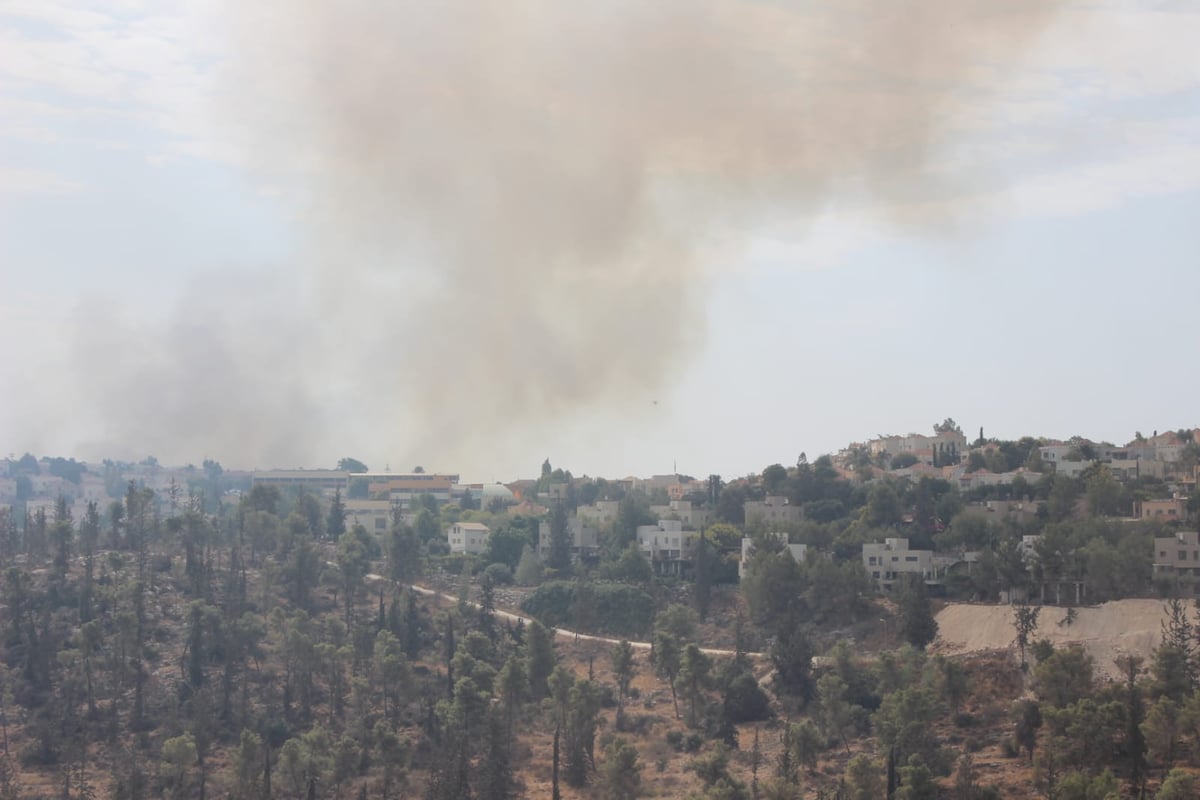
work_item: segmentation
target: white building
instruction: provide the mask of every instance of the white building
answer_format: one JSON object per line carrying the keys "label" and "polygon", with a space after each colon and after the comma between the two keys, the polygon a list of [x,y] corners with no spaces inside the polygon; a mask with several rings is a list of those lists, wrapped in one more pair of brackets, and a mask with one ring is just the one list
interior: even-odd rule
{"label": "white building", "polygon": [[637,528],[637,543],[640,549],[657,571],[677,574],[682,570],[683,562],[690,560],[692,547],[698,535],[696,531],[687,531],[680,520],[660,520],[657,525],[644,525]]}
{"label": "white building", "polygon": [[919,574],[927,581],[937,579],[932,550],[910,550],[908,538],[888,538],[882,543],[867,543],[862,546],[862,556],[864,567],[881,588],[889,589],[899,577],[906,574]]}
{"label": "white building", "polygon": [[[791,544],[787,542],[788,536],[786,532],[770,532],[765,536],[773,537],[784,543],[787,550],[798,563],[805,563],[807,554],[807,544]],[[743,579],[748,564],[754,553],[753,539],[745,536],[741,541],[741,556],[739,564],[739,579]]]}
{"label": "white building", "polygon": [[393,513],[393,504],[386,500],[374,500],[348,499],[344,501],[345,522],[348,529],[359,523],[368,531],[380,535],[384,534],[390,527]]}
{"label": "white building", "polygon": [[451,526],[446,532],[451,553],[462,553],[476,555],[485,551],[490,533],[490,529],[481,523],[469,522],[459,522]]}
{"label": "white building", "polygon": [[790,505],[785,497],[779,496],[768,496],[762,501],[745,501],[744,506],[744,515],[746,524],[760,523],[769,527],[782,524],[794,524],[803,520],[803,507]]}

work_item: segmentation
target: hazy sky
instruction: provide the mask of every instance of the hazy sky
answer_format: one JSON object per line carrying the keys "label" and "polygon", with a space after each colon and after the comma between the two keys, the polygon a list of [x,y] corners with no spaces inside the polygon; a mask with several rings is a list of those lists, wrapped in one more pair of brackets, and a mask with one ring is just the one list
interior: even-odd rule
{"label": "hazy sky", "polygon": [[[228,466],[330,466],[343,454],[399,469],[419,464],[487,481],[534,473],[544,457],[579,474],[746,473],[880,434],[920,431],[951,415],[971,434],[1072,436],[1123,441],[1142,431],[1199,425],[1196,311],[1200,286],[1200,3],[1121,0],[968,4],[950,0],[795,2],[759,0],[612,4],[585,13],[556,2],[446,1],[444,13],[413,3],[0,0],[0,451],[191,462],[214,457]],[[998,14],[958,12],[982,4]]]}

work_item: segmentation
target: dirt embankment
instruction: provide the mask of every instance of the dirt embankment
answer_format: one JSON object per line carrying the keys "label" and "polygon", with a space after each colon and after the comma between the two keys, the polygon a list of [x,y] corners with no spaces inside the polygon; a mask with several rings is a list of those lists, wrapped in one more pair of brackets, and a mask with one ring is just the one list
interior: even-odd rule
{"label": "dirt embankment", "polygon": [[[1095,659],[1097,671],[1107,675],[1115,675],[1114,659],[1123,654],[1138,655],[1148,659],[1161,639],[1161,625],[1166,615],[1162,600],[1131,599],[1111,602],[1096,606],[1075,608],[1075,619],[1067,623],[1068,609],[1048,606],[1041,608],[1038,628],[1030,640],[1047,639],[1056,646],[1072,643],[1082,644]],[[1015,648],[1014,612],[1011,606],[952,604],[942,609],[936,616],[939,627],[939,650],[948,654],[958,654],[987,650]]]}

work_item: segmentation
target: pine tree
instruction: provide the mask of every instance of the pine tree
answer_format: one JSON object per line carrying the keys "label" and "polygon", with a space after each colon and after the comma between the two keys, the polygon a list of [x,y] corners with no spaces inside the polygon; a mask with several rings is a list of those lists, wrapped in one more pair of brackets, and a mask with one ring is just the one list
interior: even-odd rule
{"label": "pine tree", "polygon": [[549,526],[550,539],[546,565],[549,569],[561,572],[569,570],[571,563],[571,541],[566,506],[559,500],[555,505],[552,512]]}
{"label": "pine tree", "polygon": [[331,502],[326,525],[326,533],[330,540],[336,541],[346,532],[345,521],[346,518],[345,507],[339,486],[335,491],[334,497]]}
{"label": "pine tree", "polygon": [[911,574],[901,585],[897,600],[900,618],[900,629],[904,639],[914,646],[922,649],[936,638],[938,627],[933,615],[928,590],[921,575]]}

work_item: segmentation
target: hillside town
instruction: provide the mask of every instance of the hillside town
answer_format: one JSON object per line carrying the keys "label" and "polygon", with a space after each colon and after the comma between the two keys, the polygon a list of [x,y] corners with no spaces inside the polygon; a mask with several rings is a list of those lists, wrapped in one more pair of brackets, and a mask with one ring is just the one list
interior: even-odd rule
{"label": "hillside town", "polygon": [[669,474],[615,478],[577,475],[546,460],[529,476],[502,483],[471,483],[452,472],[376,470],[349,456],[330,469],[236,470],[207,459],[198,467],[22,455],[0,462],[0,628],[1,798],[112,796],[278,798],[642,797],[867,799],[1193,797],[1200,755],[1200,562],[1200,428],[1139,434],[1122,446],[1080,438],[971,439],[949,418],[928,433],[878,437],[739,477]]}
{"label": "hillside town", "polygon": [[[532,554],[542,564],[551,558],[555,536],[564,537],[571,561],[595,566],[613,545],[613,527],[637,517],[625,534],[656,575],[692,579],[700,540],[713,547],[719,580],[744,575],[757,538],[780,542],[800,561],[810,558],[857,559],[880,591],[889,591],[902,576],[916,574],[939,595],[1004,601],[1083,602],[1184,584],[1200,592],[1200,549],[1195,528],[1197,476],[1200,472],[1200,429],[1139,433],[1122,446],[1075,437],[1064,441],[1026,437],[1015,441],[969,440],[951,418],[927,434],[877,436],[809,462],[803,453],[795,466],[770,465],[761,474],[729,479],[671,474],[611,479],[579,477],[545,463],[539,477],[494,484],[464,483],[453,473],[371,471],[349,458],[337,469],[237,471],[208,460],[201,466],[167,467],[150,458],[138,463],[83,464],[72,459],[23,457],[0,460],[0,520],[13,531],[43,528],[63,514],[78,526],[91,502],[104,509],[133,486],[153,491],[163,512],[199,495],[211,510],[216,504],[235,505],[252,486],[267,486],[317,497],[325,514],[336,501],[347,522],[382,537],[396,519],[417,526],[429,551],[481,558],[489,554],[491,529],[529,522]],[[1114,586],[1112,575],[1101,571],[1105,545],[1121,555],[1122,569],[1138,571],[1145,579]],[[997,570],[1007,570],[1004,587],[986,591]],[[1025,575],[1010,574],[1018,561]],[[1068,537],[1062,524],[1077,526]]]}

